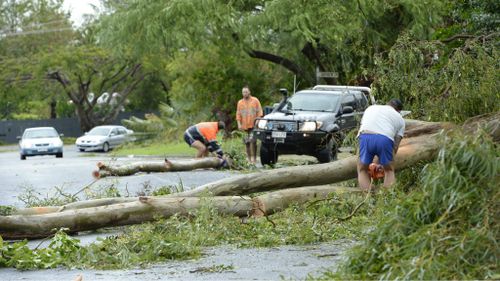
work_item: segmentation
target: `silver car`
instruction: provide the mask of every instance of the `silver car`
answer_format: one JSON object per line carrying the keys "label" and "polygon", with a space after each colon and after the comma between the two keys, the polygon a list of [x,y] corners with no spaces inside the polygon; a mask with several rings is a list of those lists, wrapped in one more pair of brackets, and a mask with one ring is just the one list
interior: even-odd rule
{"label": "silver car", "polygon": [[58,158],[63,158],[63,143],[60,136],[57,131],[52,127],[36,127],[34,128],[26,128],[22,136],[17,138],[21,141],[19,141],[20,153],[20,159],[25,161],[27,156],[44,155],[54,155]]}
{"label": "silver car", "polygon": [[77,138],[76,143],[77,148],[82,152],[85,151],[101,151],[108,152],[112,148],[116,147],[127,141],[131,140],[131,137],[134,131],[129,130],[122,126],[107,125],[105,126],[97,126],[92,129],[83,136]]}

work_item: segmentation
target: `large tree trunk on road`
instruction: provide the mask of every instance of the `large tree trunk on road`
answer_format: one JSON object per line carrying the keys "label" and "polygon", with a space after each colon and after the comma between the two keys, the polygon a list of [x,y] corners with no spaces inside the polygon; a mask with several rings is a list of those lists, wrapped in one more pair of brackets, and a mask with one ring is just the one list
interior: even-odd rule
{"label": "large tree trunk on road", "polygon": [[[204,198],[191,196],[200,196],[204,194],[223,195],[228,195],[211,198],[215,207],[220,213],[242,216],[256,216],[269,214],[282,209],[294,202],[302,203],[315,198],[322,199],[330,192],[359,191],[358,189],[323,187],[312,187],[313,185],[334,183],[356,177],[356,165],[357,157],[353,156],[333,163],[285,168],[238,176],[202,186],[194,190],[182,192],[165,197],[140,197],[132,202],[108,205],[97,207],[69,210],[40,215],[22,216],[0,216],[0,235],[6,238],[31,238],[42,237],[52,234],[55,228],[67,227],[71,232],[96,229],[103,227],[139,223],[152,220],[157,216],[169,217],[174,214],[184,215],[200,207]],[[416,137],[407,138],[403,141],[394,161],[397,170],[413,165],[422,160],[430,160],[434,158],[439,148],[438,134],[426,134]],[[479,128],[489,134],[496,143],[500,140],[500,113],[496,113],[476,117],[465,123],[460,129],[462,133],[476,133]],[[294,188],[259,196],[254,198],[230,195],[239,195],[285,188]]]}
{"label": "large tree trunk on road", "polygon": [[14,212],[14,215],[37,215],[64,211],[71,210],[102,206],[137,201],[139,197],[115,197],[111,198],[104,198],[77,202],[69,203],[65,205],[61,206],[53,206],[39,207],[27,208],[19,209]]}
{"label": "large tree trunk on road", "polygon": [[301,203],[314,199],[325,199],[330,193],[360,192],[360,189],[353,188],[330,186],[322,186],[291,189],[252,198],[247,196],[194,197],[140,197],[131,202],[115,204],[97,207],[69,210],[39,215],[26,215],[0,216],[0,235],[5,239],[32,239],[50,236],[59,228],[68,228],[70,232],[74,232],[97,229],[105,227],[137,224],[153,220],[158,217],[167,218],[175,214],[182,215],[187,215],[198,209],[205,204],[211,204],[222,214],[244,217],[268,215],[283,209],[294,202]]}
{"label": "large tree trunk on road", "polygon": [[[211,157],[210,158],[194,159],[190,160],[176,161],[164,160],[166,161],[147,161],[124,164],[124,165],[105,164],[100,161],[97,165],[99,169],[93,172],[93,176],[96,178],[102,178],[110,176],[126,176],[135,174],[141,172],[147,172],[145,173],[157,172],[188,171],[198,169],[220,168],[222,162],[219,158]],[[434,133],[450,125],[446,123],[427,122],[423,121],[407,119],[406,122],[407,129],[406,136],[411,137],[426,134]]]}
{"label": "large tree trunk on road", "polygon": [[[242,175],[224,179],[211,183],[206,184],[195,189],[173,194],[172,196],[188,197],[193,196],[198,196],[206,193],[219,196],[224,195],[244,195],[259,192],[263,192],[292,187],[301,187],[305,186],[329,184],[343,181],[355,178],[357,175],[357,156],[350,157],[329,163],[304,166],[299,166],[268,170],[262,172]],[[402,169],[412,165],[420,161],[432,159],[435,156],[438,149],[438,144],[435,135],[426,135],[407,139],[402,142],[395,159],[395,163],[396,169]]]}
{"label": "large tree trunk on road", "polygon": [[[259,173],[248,174],[224,179],[198,187],[199,188],[172,195],[175,196],[196,196],[207,193],[215,195],[243,195],[258,192],[263,192],[285,188],[327,184],[330,184],[356,178],[357,174],[357,156],[353,156],[330,163],[305,166],[290,167],[264,171]],[[455,127],[448,123],[435,123],[412,120],[413,124],[409,125],[408,134],[413,135],[423,133],[423,135],[403,139],[395,159],[395,167],[397,171],[413,165],[421,161],[428,161],[435,157],[439,147],[437,134],[427,134],[431,132],[436,132],[442,129],[448,130]],[[475,117],[466,123],[461,129],[464,133],[475,133],[480,126],[498,142],[500,136],[500,112]]]}
{"label": "large tree trunk on road", "polygon": [[199,169],[216,169],[221,167],[222,161],[220,158],[214,157],[209,157],[205,158],[177,161],[172,161],[165,159],[165,161],[136,162],[123,165],[107,165],[101,162],[97,163],[99,170],[92,173],[95,178],[101,178],[109,176],[125,176],[132,175],[139,172],[164,172],[185,171],[189,171]]}

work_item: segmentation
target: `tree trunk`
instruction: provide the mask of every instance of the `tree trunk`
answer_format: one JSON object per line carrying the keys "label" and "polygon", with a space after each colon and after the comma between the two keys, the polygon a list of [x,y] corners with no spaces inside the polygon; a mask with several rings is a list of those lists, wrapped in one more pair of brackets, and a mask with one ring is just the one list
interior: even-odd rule
{"label": "tree trunk", "polygon": [[253,198],[254,205],[251,216],[258,217],[272,214],[284,210],[292,204],[302,204],[314,200],[323,200],[332,194],[353,193],[362,193],[362,190],[358,188],[352,188],[339,186],[326,185],[312,186],[297,188],[290,188],[264,194]]}
{"label": "tree trunk", "polygon": [[268,215],[281,210],[295,202],[301,203],[313,199],[325,199],[330,193],[360,192],[360,189],[332,186],[322,186],[291,189],[252,198],[247,196],[194,197],[137,197],[134,201],[103,206],[77,209],[38,215],[24,215],[0,216],[0,236],[4,239],[35,239],[49,236],[61,228],[68,228],[70,232],[93,230],[105,227],[137,224],[155,220],[159,216],[167,218],[175,214],[180,215],[189,215],[206,204],[211,204],[221,214],[244,217]]}
{"label": "tree trunk", "polygon": [[[356,178],[357,174],[357,156],[353,156],[330,163],[302,166],[289,167],[263,171],[258,173],[246,174],[224,179],[211,183],[206,184],[195,189],[182,192],[172,195],[181,197],[198,196],[205,193],[219,196],[228,195],[243,195],[258,192],[263,192],[292,187],[298,187],[316,185],[320,185],[334,183]],[[423,136],[406,139],[402,142],[396,157],[395,162],[396,169],[402,169],[412,165],[420,161],[432,159],[435,155],[438,149],[438,144],[435,136],[424,135]]]}
{"label": "tree trunk", "polygon": [[[357,174],[357,156],[353,156],[330,163],[304,166],[289,167],[242,175],[221,180],[201,186],[195,189],[172,195],[185,197],[190,196],[198,196],[206,193],[214,195],[243,195],[258,192],[263,192],[292,187],[298,187],[315,185],[330,184],[356,178]],[[434,158],[439,148],[437,133],[417,136],[403,139],[395,159],[395,169],[399,170],[409,167],[421,161],[427,161]],[[494,113],[476,117],[466,122],[461,129],[464,133],[475,133],[480,127],[491,135],[496,142],[500,139],[500,113]],[[419,121],[413,121],[409,126],[408,135],[419,130],[419,133],[440,131],[442,127],[446,130],[454,127],[450,124],[444,123],[439,124]]]}
{"label": "tree trunk", "polygon": [[139,172],[163,172],[184,171],[188,171],[198,169],[216,169],[221,167],[222,161],[220,158],[214,157],[209,157],[205,158],[179,161],[172,161],[165,159],[165,161],[149,162],[141,162],[131,163],[119,166],[107,165],[101,162],[97,164],[99,170],[93,172],[93,176],[96,178],[101,178],[109,176],[125,176],[132,175]]}
{"label": "tree trunk", "polygon": [[[105,200],[99,203],[86,203],[79,205],[74,205],[75,209],[71,210],[64,207],[57,209],[58,212],[38,215],[28,215],[0,216],[0,235],[4,238],[33,238],[44,237],[54,233],[55,229],[66,227],[72,232],[96,229],[103,227],[134,224],[152,220],[157,216],[169,217],[174,214],[186,215],[199,208],[205,200],[212,200],[215,207],[220,213],[241,216],[260,216],[269,214],[283,209],[295,202],[301,203],[314,199],[322,199],[332,192],[359,192],[359,189],[353,189],[328,186],[313,186],[320,184],[334,183],[356,177],[356,168],[357,156],[347,158],[331,163],[307,166],[278,169],[234,177],[202,186],[194,190],[179,193],[164,197],[140,197],[131,202],[86,208],[88,206],[104,204]],[[395,159],[396,170],[411,166],[422,160],[430,160],[434,158],[439,148],[438,134],[432,134],[408,138],[403,141]],[[496,143],[500,140],[500,112],[476,117],[466,122],[460,129],[462,133],[477,133],[478,128],[489,134]],[[253,198],[240,195],[285,188],[294,188],[257,196]],[[207,193],[220,196],[211,198],[194,197]],[[422,127],[417,126],[408,131]],[[46,210],[54,210],[53,206]]]}
{"label": "tree trunk", "polygon": [[62,206],[51,206],[39,207],[27,208],[19,209],[14,212],[14,215],[37,215],[64,211],[71,210],[102,206],[130,202],[138,200],[138,197],[117,197],[113,198],[105,198],[83,201],[70,203]]}

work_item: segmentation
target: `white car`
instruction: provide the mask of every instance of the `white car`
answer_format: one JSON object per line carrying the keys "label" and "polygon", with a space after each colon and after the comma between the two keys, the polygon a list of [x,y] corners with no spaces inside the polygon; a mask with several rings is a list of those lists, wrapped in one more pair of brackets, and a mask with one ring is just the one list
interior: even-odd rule
{"label": "white car", "polygon": [[101,151],[108,152],[112,148],[116,147],[127,141],[132,139],[133,130],[129,130],[122,126],[107,125],[105,126],[97,126],[92,129],[83,136],[77,138],[76,143],[77,148],[82,152],[85,151]]}
{"label": "white car", "polygon": [[36,127],[34,128],[26,128],[22,136],[17,138],[21,141],[19,141],[20,153],[20,159],[25,161],[27,156],[46,155],[54,155],[58,158],[63,158],[63,143],[60,136],[57,131],[52,127]]}

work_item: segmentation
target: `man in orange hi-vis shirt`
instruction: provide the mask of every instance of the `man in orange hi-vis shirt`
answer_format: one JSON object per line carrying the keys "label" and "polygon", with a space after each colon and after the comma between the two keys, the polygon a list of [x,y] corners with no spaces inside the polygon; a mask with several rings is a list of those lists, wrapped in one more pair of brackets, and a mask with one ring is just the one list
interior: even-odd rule
{"label": "man in orange hi-vis shirt", "polygon": [[184,139],[187,144],[192,147],[197,149],[196,158],[202,158],[208,156],[208,152],[213,152],[217,154],[221,159],[223,155],[223,152],[216,139],[216,136],[219,130],[225,128],[224,122],[221,121],[217,122],[202,122],[195,125],[191,126],[185,131],[184,135]]}
{"label": "man in orange hi-vis shirt", "polygon": [[237,106],[236,117],[238,125],[238,129],[246,132],[247,134],[244,140],[246,147],[248,161],[254,164],[256,163],[256,140],[252,133],[256,117],[257,118],[263,116],[263,113],[261,105],[258,99],[252,96],[249,88],[250,87],[246,86],[242,88],[242,94],[243,98],[239,100]]}

